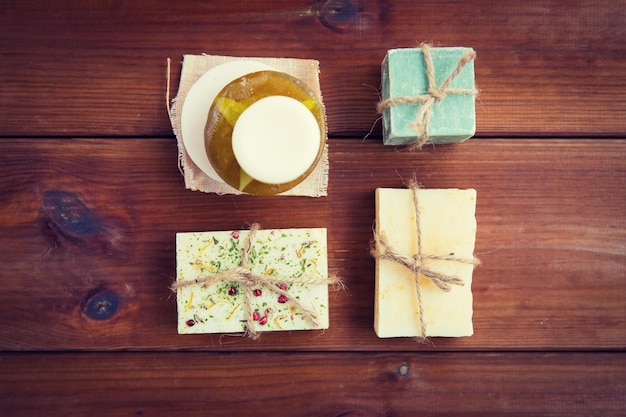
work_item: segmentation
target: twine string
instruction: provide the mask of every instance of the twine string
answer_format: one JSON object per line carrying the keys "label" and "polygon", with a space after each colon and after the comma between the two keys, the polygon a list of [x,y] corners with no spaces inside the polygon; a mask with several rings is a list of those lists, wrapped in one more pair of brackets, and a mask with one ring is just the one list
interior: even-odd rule
{"label": "twine string", "polygon": [[337,285],[343,288],[343,284],[338,276],[332,274],[327,277],[281,277],[265,275],[260,275],[253,273],[249,266],[249,257],[256,233],[261,228],[255,222],[251,227],[242,249],[241,264],[229,270],[191,280],[178,281],[173,284],[171,288],[174,292],[179,288],[197,285],[207,288],[218,282],[225,281],[235,282],[243,285],[245,298],[244,309],[246,328],[246,333],[253,339],[257,339],[259,335],[255,328],[253,321],[252,301],[254,296],[253,289],[257,287],[263,287],[279,296],[284,296],[293,304],[314,327],[319,327],[319,318],[317,312],[300,301],[296,297],[292,297],[286,289],[282,289],[276,284],[280,283],[286,285],[295,284],[320,284]]}
{"label": "twine string", "polygon": [[[176,100],[170,100],[171,76],[171,58],[168,57],[166,61],[167,62],[166,69],[166,92],[165,96],[166,100],[166,106],[169,118],[172,123],[174,123],[175,115],[172,107],[172,103]],[[184,178],[183,159],[179,151],[179,156],[177,159],[177,166],[180,173]],[[176,132],[176,129],[173,130]]]}
{"label": "twine string", "polygon": [[464,286],[464,281],[457,276],[444,274],[438,272],[429,268],[425,265],[425,261],[430,260],[440,260],[473,265],[474,267],[480,264],[480,260],[474,257],[470,258],[457,257],[452,254],[443,255],[429,254],[422,253],[422,237],[418,193],[419,187],[415,182],[411,182],[409,185],[413,195],[413,203],[415,211],[415,225],[417,233],[416,252],[413,256],[407,256],[400,253],[389,243],[387,238],[384,233],[376,230],[374,234],[373,245],[371,252],[372,256],[380,260],[386,260],[400,264],[410,270],[414,275],[419,313],[421,339],[426,340],[426,325],[424,317],[424,309],[419,281],[419,276],[422,275],[428,278],[440,289],[445,292],[451,291],[453,285]]}
{"label": "twine string", "polygon": [[166,63],[167,61],[166,74],[166,106],[169,118],[172,119],[171,108],[170,92],[171,76],[171,60],[168,56]]}
{"label": "twine string", "polygon": [[465,66],[474,59],[476,55],[475,51],[471,50],[467,51],[459,60],[455,69],[439,86],[436,85],[435,72],[429,44],[423,43],[420,46],[422,51],[426,68],[426,72],[428,84],[427,94],[416,96],[401,96],[387,99],[382,101],[377,104],[377,110],[380,114],[386,109],[401,104],[421,104],[417,112],[415,121],[410,124],[419,140],[408,149],[410,150],[420,150],[429,138],[428,129],[433,108],[436,103],[444,99],[448,94],[465,95],[475,95],[479,92],[475,89],[449,88],[450,84],[460,73]]}

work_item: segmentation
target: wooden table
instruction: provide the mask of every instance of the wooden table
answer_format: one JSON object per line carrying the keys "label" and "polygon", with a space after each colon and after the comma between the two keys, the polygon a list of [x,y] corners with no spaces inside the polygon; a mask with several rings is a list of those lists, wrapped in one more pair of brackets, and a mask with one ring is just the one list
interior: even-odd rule
{"label": "wooden table", "polygon": [[[438,2],[344,0],[231,2],[4,1],[0,6],[0,133],[2,137],[0,192],[0,414],[4,416],[46,415],[193,416],[385,416],[624,415],[626,387],[626,1]],[[166,58],[172,58],[171,85],[176,93],[183,54],[312,58],[319,60],[330,136],[330,181],[328,198],[214,195],[186,190],[177,166],[177,149],[166,108]],[[244,228],[254,221],[265,227],[328,227],[330,268],[343,277],[348,289],[331,295],[330,330],[264,334],[259,341],[224,335],[177,336],[175,298],[168,288],[175,276],[175,232]],[[474,337],[454,339],[435,338],[425,345],[410,339],[378,340],[373,331],[374,260],[369,255],[375,187],[399,187],[414,174],[425,188],[474,188],[478,191],[476,255],[484,262],[474,273]],[[376,105],[380,80],[380,63],[389,48],[416,46],[423,41],[446,46],[470,45],[477,51],[476,78],[479,89],[476,138],[462,144],[427,148],[410,154],[382,145]]]}

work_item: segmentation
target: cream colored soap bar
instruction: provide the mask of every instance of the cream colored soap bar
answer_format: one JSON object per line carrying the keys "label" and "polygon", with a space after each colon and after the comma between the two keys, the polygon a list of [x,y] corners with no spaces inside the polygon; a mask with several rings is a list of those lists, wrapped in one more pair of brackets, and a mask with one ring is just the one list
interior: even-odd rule
{"label": "cream colored soap bar", "polygon": [[[424,267],[443,274],[456,276],[463,280],[464,286],[452,285],[450,292],[444,292],[428,278],[420,274],[419,281],[426,333],[422,335],[414,273],[396,261],[376,259],[375,317],[374,324],[376,334],[381,338],[421,336],[447,336],[454,337],[473,335],[472,315],[473,311],[471,285],[474,265],[446,260],[424,260]],[[450,255],[455,257],[473,259],[476,228],[475,212],[476,190],[442,189],[419,189],[417,193],[420,218],[421,255]],[[417,251],[417,231],[413,189],[376,189],[376,230],[386,236],[389,245],[399,253],[413,258]]]}
{"label": "cream colored soap bar", "polygon": [[[277,278],[268,285],[259,285],[251,288],[253,295],[251,299],[252,322],[257,332],[266,331],[324,329],[328,328],[328,284],[282,283],[280,277],[322,279],[328,277],[326,228],[308,229],[277,229],[257,230],[249,254],[249,267],[254,274]],[[207,288],[201,285],[182,286],[177,288],[178,334],[199,333],[235,333],[246,331],[245,307],[245,288],[243,284],[225,280],[216,282]],[[208,232],[182,233],[176,234],[177,283],[200,279],[209,275],[231,270],[241,265],[242,248],[249,232],[248,230]],[[317,314],[318,326],[311,323],[293,303],[291,296]],[[280,296],[271,290],[273,285],[289,292],[289,297]]]}

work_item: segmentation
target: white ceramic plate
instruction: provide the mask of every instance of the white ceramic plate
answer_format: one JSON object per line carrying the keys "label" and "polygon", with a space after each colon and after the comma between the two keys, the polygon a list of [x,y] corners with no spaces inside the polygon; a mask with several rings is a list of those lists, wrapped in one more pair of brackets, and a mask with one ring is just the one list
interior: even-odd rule
{"label": "white ceramic plate", "polygon": [[186,150],[193,162],[212,179],[223,182],[214,169],[209,160],[205,149],[204,132],[209,110],[217,94],[229,83],[237,78],[252,72],[275,69],[261,62],[241,60],[243,61],[231,61],[212,68],[200,77],[189,90],[183,105],[181,117],[181,130],[183,142]]}

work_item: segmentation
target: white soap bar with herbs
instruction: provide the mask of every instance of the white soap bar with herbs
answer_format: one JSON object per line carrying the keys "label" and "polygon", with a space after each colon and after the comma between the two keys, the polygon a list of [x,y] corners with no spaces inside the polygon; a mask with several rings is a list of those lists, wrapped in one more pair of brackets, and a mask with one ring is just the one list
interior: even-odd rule
{"label": "white soap bar with herbs", "polygon": [[[253,324],[257,332],[266,331],[325,329],[329,326],[328,313],[328,284],[283,284],[279,277],[304,277],[327,278],[328,273],[326,228],[312,228],[308,229],[257,229],[249,255],[249,268],[256,275],[277,277],[271,284],[284,289],[301,303],[314,311],[318,317],[318,327],[309,321],[287,297],[281,297],[265,286],[254,287],[251,307]],[[224,280],[213,284],[207,288],[201,285],[182,286],[177,289],[178,334],[203,333],[237,333],[246,331],[245,305],[245,287],[241,284]],[[241,265],[242,248],[250,231],[235,231],[197,232],[177,233],[176,238],[177,282],[200,279],[212,274],[228,271]]]}
{"label": "white soap bar with herbs", "polygon": [[[464,285],[451,285],[450,292],[444,292],[428,278],[420,274],[419,279],[426,334],[422,335],[414,272],[394,261],[376,259],[375,312],[374,325],[376,334],[381,338],[398,337],[418,337],[441,336],[452,337],[471,336],[473,332],[472,316],[473,312],[471,286],[474,265],[444,260],[425,260],[423,266],[442,274],[456,276],[462,280]],[[421,246],[421,255],[449,255],[461,258],[473,259],[476,230],[475,208],[476,204],[476,191],[472,189],[418,189],[417,193],[420,218]],[[413,257],[417,251],[417,229],[413,190],[380,188],[376,192],[376,231],[385,235],[389,245],[402,255]]]}

